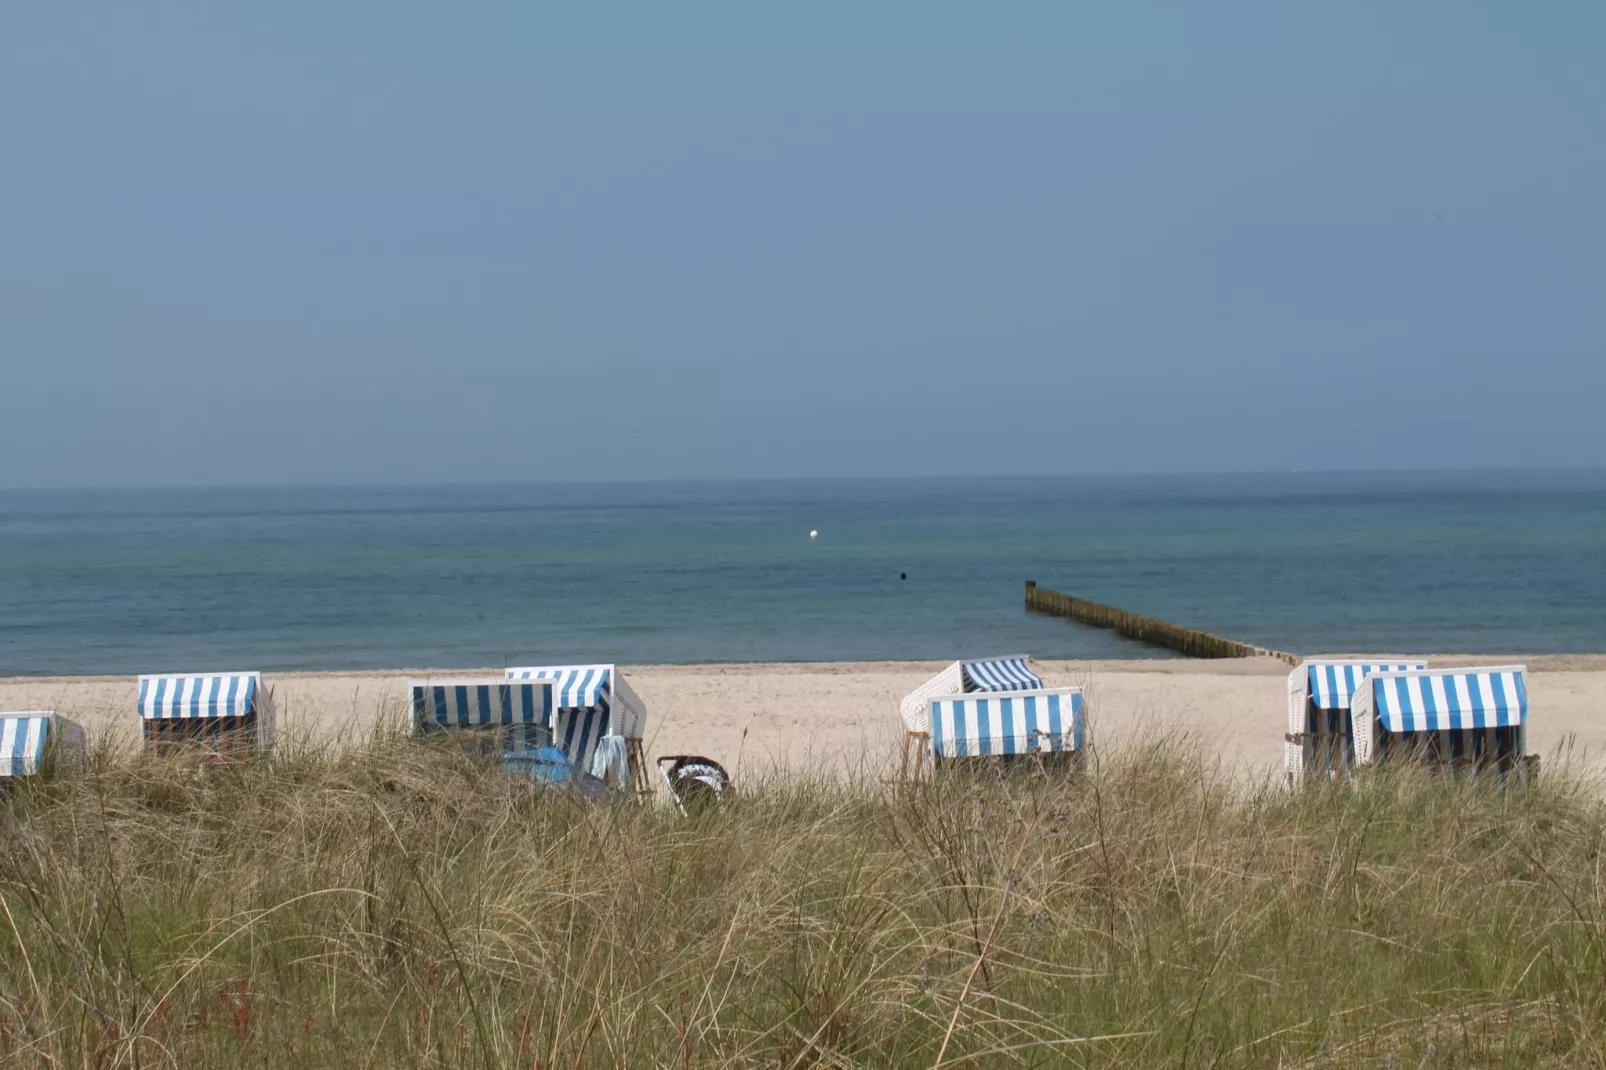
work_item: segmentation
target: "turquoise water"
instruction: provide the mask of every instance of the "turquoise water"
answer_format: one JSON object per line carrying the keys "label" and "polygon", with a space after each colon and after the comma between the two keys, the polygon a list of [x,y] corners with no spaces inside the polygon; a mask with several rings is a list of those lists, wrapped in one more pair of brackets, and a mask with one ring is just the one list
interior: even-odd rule
{"label": "turquoise water", "polygon": [[493,665],[578,660],[636,662],[922,658],[1019,651],[1042,657],[1162,657],[1104,632],[1022,611],[1022,580],[1295,653],[1345,649],[1498,653],[1606,651],[1606,472],[1405,475],[1304,475],[314,489],[0,492],[0,674],[258,668],[274,670]]}

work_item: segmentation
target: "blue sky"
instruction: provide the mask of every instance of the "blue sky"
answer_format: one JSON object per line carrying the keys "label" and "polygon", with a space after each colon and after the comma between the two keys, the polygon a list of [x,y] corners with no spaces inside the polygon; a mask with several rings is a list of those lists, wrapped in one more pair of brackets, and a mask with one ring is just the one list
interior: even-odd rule
{"label": "blue sky", "polygon": [[662,4],[152,3],[14,6],[0,17],[0,366],[0,487],[1606,465],[1606,75],[1606,4],[1383,4]]}

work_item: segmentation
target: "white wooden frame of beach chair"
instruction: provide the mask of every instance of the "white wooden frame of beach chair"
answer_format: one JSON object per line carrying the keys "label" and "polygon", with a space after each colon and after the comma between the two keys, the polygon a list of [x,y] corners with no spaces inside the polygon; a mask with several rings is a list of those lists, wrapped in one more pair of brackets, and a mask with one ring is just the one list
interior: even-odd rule
{"label": "white wooden frame of beach chair", "polygon": [[1288,676],[1288,730],[1285,734],[1285,771],[1292,787],[1300,787],[1308,771],[1329,775],[1337,773],[1351,761],[1353,756],[1350,741],[1350,697],[1367,673],[1378,671],[1424,669],[1426,663],[1356,658],[1313,658],[1304,660]]}
{"label": "white wooden frame of beach chair", "polygon": [[[437,733],[473,733],[488,738],[496,732],[495,746],[499,754],[503,751],[502,730],[530,727],[541,729],[541,740],[550,741],[553,730],[553,690],[551,680],[513,680],[503,675],[410,678],[408,685],[411,728],[414,735],[422,737]],[[525,749],[534,749],[525,741]]]}
{"label": "white wooden frame of beach chair", "polygon": [[[930,746],[932,726],[930,708],[930,699],[987,690],[1001,694],[1006,685],[1019,684],[1022,691],[1042,688],[1045,683],[1033,667],[1031,656],[1024,654],[957,659],[903,698],[898,709],[906,727],[900,770],[899,781],[921,778]],[[987,689],[977,685],[984,681],[992,686]]]}
{"label": "white wooden frame of beach chair", "polygon": [[86,754],[86,735],[81,725],[50,710],[27,710],[23,711],[0,711],[0,789],[12,780],[55,772],[80,772],[84,766]]}
{"label": "white wooden frame of beach chair", "polygon": [[639,798],[649,798],[654,792],[648,780],[643,745],[647,714],[646,705],[614,663],[510,667],[504,671],[509,680],[546,679],[553,684],[553,741],[578,769],[589,771],[593,755],[604,734],[624,737],[629,771],[630,790]]}
{"label": "white wooden frame of beach chair", "polygon": [[[1538,760],[1527,752],[1526,726],[1528,710],[1525,665],[1459,667],[1379,672],[1368,676],[1352,698],[1351,713],[1357,766],[1376,766],[1394,746],[1392,739],[1425,741],[1433,766],[1509,766],[1513,770],[1531,767]],[[1504,755],[1499,750],[1501,731],[1509,732],[1513,751]]]}
{"label": "white wooden frame of beach chair", "polygon": [[[171,746],[196,746],[222,757],[265,756],[271,754],[276,726],[276,708],[273,689],[264,685],[260,671],[140,675],[138,709],[142,725],[142,737],[153,754]],[[164,729],[173,725],[198,726],[233,720],[241,723],[211,735],[202,732],[167,734]]]}

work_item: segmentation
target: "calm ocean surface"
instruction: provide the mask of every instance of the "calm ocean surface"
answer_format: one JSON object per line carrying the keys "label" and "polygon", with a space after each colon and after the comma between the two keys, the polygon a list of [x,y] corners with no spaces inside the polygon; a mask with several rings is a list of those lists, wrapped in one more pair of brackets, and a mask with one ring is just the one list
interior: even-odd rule
{"label": "calm ocean surface", "polygon": [[1606,471],[1384,475],[1295,475],[320,489],[0,492],[0,675],[259,668],[270,670],[471,666],[578,660],[653,662],[939,658],[1022,651],[1043,657],[1156,657],[1158,652],[1058,619],[1029,616],[1022,610],[1022,580],[1295,653],[1334,650],[1521,653],[1606,651]]}

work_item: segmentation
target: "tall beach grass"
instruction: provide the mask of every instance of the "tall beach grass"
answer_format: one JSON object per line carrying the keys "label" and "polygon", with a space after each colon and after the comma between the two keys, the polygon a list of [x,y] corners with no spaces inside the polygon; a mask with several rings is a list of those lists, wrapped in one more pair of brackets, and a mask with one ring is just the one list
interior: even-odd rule
{"label": "tall beach grass", "polygon": [[21,787],[0,814],[0,1065],[80,1067],[253,1066],[714,1068],[1045,1066],[1552,1066],[1606,1064],[1606,892],[1601,873],[1606,811],[1594,793],[1560,774],[1512,792],[1406,773],[1296,793],[1231,784],[1181,743],[1157,743],[1095,761],[1080,779],[962,777],[912,788],[798,775],[745,783],[734,805],[687,820],[663,806],[590,806],[564,792],[539,790],[453,751],[379,738],[351,749],[289,748],[272,762],[219,766],[101,753],[86,776]]}

